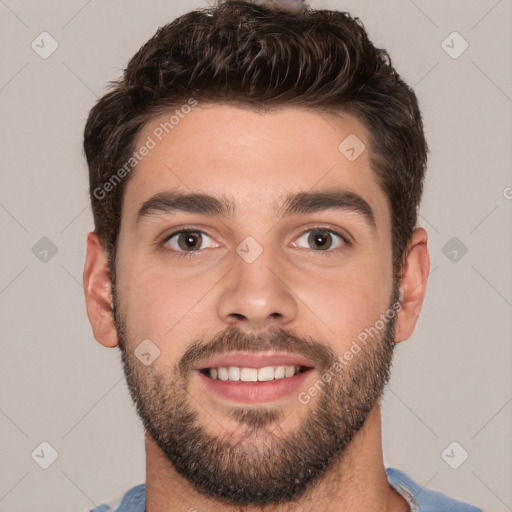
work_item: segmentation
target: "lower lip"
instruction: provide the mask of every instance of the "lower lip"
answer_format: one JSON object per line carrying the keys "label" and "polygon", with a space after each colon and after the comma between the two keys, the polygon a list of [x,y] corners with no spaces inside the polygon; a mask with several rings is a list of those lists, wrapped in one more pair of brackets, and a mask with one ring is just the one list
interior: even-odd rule
{"label": "lower lip", "polygon": [[274,401],[285,398],[289,398],[292,394],[296,396],[314,369],[311,369],[300,373],[292,377],[269,381],[259,382],[224,381],[212,379],[199,371],[199,377],[201,381],[207,388],[223,398],[241,403],[254,404]]}

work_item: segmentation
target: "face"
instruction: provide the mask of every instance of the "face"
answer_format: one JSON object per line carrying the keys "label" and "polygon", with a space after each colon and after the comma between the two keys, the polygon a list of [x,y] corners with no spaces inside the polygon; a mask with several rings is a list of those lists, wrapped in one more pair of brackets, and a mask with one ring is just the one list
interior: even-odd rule
{"label": "face", "polygon": [[[390,207],[370,165],[368,132],[356,118],[292,109],[266,114],[220,105],[199,106],[181,119],[165,137],[157,130],[163,119],[156,119],[138,136],[138,148],[151,138],[157,143],[140,162],[125,189],[116,263],[116,280],[113,292],[115,319],[128,385],[146,430],[177,469],[204,494],[235,504],[279,503],[297,498],[343,455],[388,381],[394,343],[392,311],[397,299],[393,281]],[[367,147],[356,159],[351,149],[355,137]]]}

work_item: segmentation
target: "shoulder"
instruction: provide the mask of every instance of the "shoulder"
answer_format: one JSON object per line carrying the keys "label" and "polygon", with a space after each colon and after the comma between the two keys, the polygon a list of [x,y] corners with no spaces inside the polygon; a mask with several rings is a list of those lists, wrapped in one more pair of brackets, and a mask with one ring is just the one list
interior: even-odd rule
{"label": "shoulder", "polygon": [[[471,505],[451,498],[437,491],[430,490],[421,486],[403,472],[395,468],[387,468],[386,471],[390,485],[396,489],[411,505],[412,512],[484,512],[479,508]],[[131,488],[121,497],[107,504],[102,504],[88,512],[144,512],[145,508],[145,484],[140,484]]]}
{"label": "shoulder", "polygon": [[128,490],[120,497],[108,503],[102,504],[93,509],[89,510],[89,512],[145,512],[145,484],[144,483],[135,486]]}
{"label": "shoulder", "polygon": [[406,499],[411,505],[411,510],[419,512],[484,512],[479,508],[474,506],[448,497],[440,492],[427,489],[418,484],[403,472],[395,468],[387,468],[386,471],[390,485]]}

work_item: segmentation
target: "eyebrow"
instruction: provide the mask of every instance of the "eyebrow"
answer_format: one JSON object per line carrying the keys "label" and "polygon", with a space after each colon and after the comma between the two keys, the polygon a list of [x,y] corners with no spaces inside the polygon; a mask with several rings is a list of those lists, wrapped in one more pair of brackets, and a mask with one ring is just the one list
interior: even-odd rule
{"label": "eyebrow", "polygon": [[[361,215],[375,231],[376,227],[375,215],[368,202],[356,193],[345,190],[328,190],[299,192],[287,195],[282,202],[273,205],[274,212],[282,218],[296,214],[308,214],[328,210],[349,211]],[[232,219],[235,215],[235,203],[225,197],[218,198],[204,193],[185,193],[176,191],[159,193],[145,201],[138,211],[137,222],[149,217],[163,213],[172,214],[180,211],[220,217],[226,219]]]}

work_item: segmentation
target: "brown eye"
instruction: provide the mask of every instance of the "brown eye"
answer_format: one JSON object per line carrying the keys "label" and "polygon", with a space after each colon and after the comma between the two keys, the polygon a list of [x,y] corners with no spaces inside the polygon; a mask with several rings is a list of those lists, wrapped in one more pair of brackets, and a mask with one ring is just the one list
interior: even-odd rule
{"label": "brown eye", "polygon": [[332,235],[325,231],[314,230],[309,233],[308,239],[308,243],[314,248],[318,248],[322,250],[329,249],[332,244]]}
{"label": "brown eye", "polygon": [[305,232],[298,240],[305,240],[307,244],[307,249],[312,249],[318,251],[326,251],[330,249],[337,248],[346,242],[345,238],[331,230],[320,228],[314,228]]}
{"label": "brown eye", "polygon": [[184,230],[170,234],[166,241],[166,245],[170,247],[173,250],[180,252],[194,252],[205,248],[206,247],[201,247],[205,239],[211,240],[211,237],[200,231]]}

